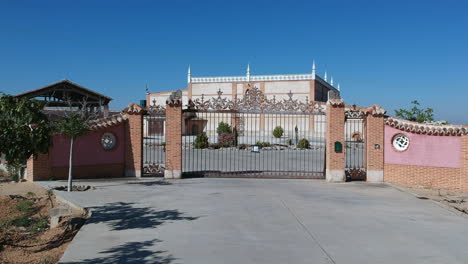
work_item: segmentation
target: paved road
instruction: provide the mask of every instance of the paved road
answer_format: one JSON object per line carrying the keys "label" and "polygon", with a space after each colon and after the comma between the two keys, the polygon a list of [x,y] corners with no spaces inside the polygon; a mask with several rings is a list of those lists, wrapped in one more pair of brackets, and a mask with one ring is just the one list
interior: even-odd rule
{"label": "paved road", "polygon": [[[197,178],[172,181],[168,183],[153,180],[130,183],[124,180],[103,182],[90,181],[79,183],[97,186],[96,190],[79,193],[60,193],[65,197],[82,206],[94,208],[92,217],[72,241],[62,259],[61,263],[198,263],[202,264],[219,263],[357,263],[468,263],[468,220],[452,213],[428,200],[419,200],[413,196],[384,185],[371,185],[363,183],[329,184],[319,180],[216,179]],[[43,185],[65,184],[63,182],[42,182]]]}

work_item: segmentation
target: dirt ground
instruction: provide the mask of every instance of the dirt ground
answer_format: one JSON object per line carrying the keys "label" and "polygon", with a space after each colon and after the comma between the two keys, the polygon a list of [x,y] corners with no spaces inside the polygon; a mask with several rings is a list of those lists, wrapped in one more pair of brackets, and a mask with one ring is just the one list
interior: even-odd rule
{"label": "dirt ground", "polygon": [[418,186],[407,186],[393,184],[397,187],[407,192],[415,194],[419,199],[430,199],[450,207],[460,212],[468,215],[468,193],[464,193],[458,192],[427,188]]}
{"label": "dirt ground", "polygon": [[63,254],[68,245],[84,222],[85,218],[83,212],[74,210],[72,216],[62,218],[58,227],[50,229],[49,225],[50,221],[50,208],[59,206],[53,194],[39,186],[29,182],[13,183],[8,181],[0,182],[0,263],[37,263],[42,264],[57,263]]}

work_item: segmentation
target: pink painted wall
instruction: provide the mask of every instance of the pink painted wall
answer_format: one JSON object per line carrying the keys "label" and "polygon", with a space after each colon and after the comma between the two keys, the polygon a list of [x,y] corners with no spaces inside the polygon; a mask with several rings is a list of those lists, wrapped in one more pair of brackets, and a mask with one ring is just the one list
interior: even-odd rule
{"label": "pink painted wall", "polygon": [[[408,165],[435,167],[460,168],[461,166],[461,160],[462,150],[461,137],[457,136],[434,136],[415,134],[399,130],[387,125],[385,127],[385,140],[384,161],[389,164]],[[395,150],[392,144],[393,136],[400,133],[405,134],[410,140],[410,144],[408,149],[402,152]]]}
{"label": "pink painted wall", "polygon": [[[97,131],[93,131],[86,135],[78,138],[75,142],[74,149],[73,166],[80,166],[101,165],[106,164],[123,164],[125,156],[124,131],[124,125],[122,124],[117,126],[103,129]],[[53,145],[49,152],[51,156],[51,166],[56,168],[59,167],[68,167],[69,158],[70,140],[63,136],[53,136]],[[117,145],[113,150],[107,151],[102,148],[100,140],[102,135],[107,132],[110,132],[114,134],[117,140]]]}

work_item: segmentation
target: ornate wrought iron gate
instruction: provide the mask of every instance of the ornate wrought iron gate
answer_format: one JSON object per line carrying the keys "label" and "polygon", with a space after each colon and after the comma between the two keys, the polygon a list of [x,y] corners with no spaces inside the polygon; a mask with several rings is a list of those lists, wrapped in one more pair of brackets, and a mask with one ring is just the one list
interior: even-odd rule
{"label": "ornate wrought iron gate", "polygon": [[266,98],[258,88],[254,87],[246,91],[242,99],[229,100],[222,97],[222,92],[218,91],[218,97],[206,101],[203,96],[189,103],[188,109],[184,110],[183,162],[183,171],[185,175],[236,177],[240,176],[265,177],[324,178],[325,150],[325,132],[326,124],[325,105],[313,102],[301,102],[293,99],[292,93],[288,93],[288,99],[279,100]]}
{"label": "ornate wrought iron gate", "polygon": [[354,180],[366,180],[366,170],[365,129],[365,117],[363,112],[354,106],[353,109],[346,110],[345,115],[346,120],[345,123],[345,172],[347,181]]}
{"label": "ornate wrought iron gate", "polygon": [[166,119],[164,107],[154,104],[147,108],[147,112],[143,118],[143,174],[147,176],[163,176],[165,165],[165,121]]}

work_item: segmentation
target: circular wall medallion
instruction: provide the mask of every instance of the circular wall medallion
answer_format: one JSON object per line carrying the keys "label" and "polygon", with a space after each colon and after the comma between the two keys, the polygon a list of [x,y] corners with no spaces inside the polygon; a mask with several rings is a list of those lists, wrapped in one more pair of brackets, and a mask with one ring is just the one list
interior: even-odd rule
{"label": "circular wall medallion", "polygon": [[398,134],[393,137],[392,144],[395,149],[399,151],[404,151],[407,149],[408,149],[410,142],[409,138],[406,135],[402,134]]}
{"label": "circular wall medallion", "polygon": [[101,143],[102,147],[106,150],[112,150],[116,145],[116,137],[111,133],[104,133],[101,138]]}

